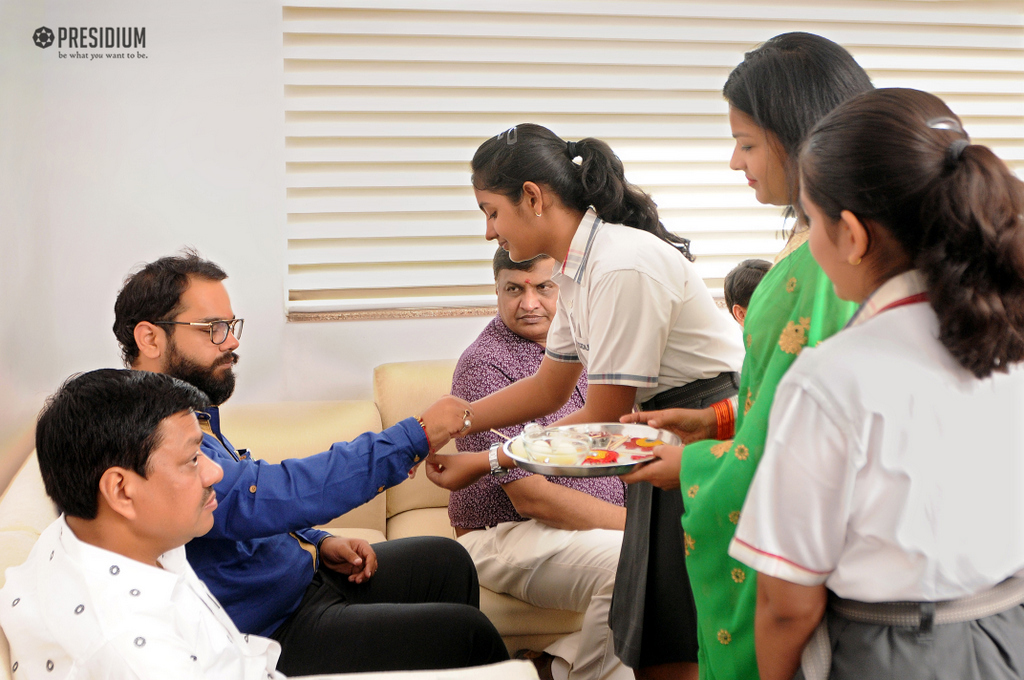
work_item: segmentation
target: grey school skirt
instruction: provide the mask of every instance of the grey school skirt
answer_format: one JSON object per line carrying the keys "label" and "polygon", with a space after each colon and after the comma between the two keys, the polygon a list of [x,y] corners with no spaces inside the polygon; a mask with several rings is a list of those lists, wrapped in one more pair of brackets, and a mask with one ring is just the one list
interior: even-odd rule
{"label": "grey school skirt", "polygon": [[[937,625],[926,631],[914,626],[889,626],[851,621],[830,610],[827,614],[828,634],[833,653],[828,680],[863,680],[867,678],[883,680],[1018,680],[1024,677],[1024,605],[1016,605],[1010,609],[990,616],[965,622]],[[799,670],[793,680],[805,680],[804,672]]]}
{"label": "grey school skirt", "polygon": [[[664,491],[644,482],[627,486],[626,498],[627,518],[609,618],[616,654],[628,667],[637,668],[668,663],[697,661],[697,633],[695,604],[685,566],[682,525],[683,503],[680,489]],[[672,407],[687,408],[704,408],[738,393],[739,374],[725,373],[715,378],[699,381],[657,396],[640,407],[645,411]]]}

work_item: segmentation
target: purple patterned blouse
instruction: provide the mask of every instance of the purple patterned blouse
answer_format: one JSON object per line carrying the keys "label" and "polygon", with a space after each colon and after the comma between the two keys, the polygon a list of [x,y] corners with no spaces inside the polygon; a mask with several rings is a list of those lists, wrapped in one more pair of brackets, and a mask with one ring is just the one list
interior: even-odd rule
{"label": "purple patterned blouse", "polygon": [[[453,375],[452,394],[469,401],[480,399],[519,380],[533,375],[539,367],[544,356],[544,347],[515,334],[496,316],[461,356]],[[502,522],[526,520],[515,509],[501,486],[533,474],[520,469],[512,469],[500,479],[487,475],[469,487],[452,493],[449,502],[449,515],[452,526],[460,528],[490,527]],[[568,487],[620,506],[625,504],[624,484],[616,477],[579,478],[549,477],[549,481]],[[555,413],[537,421],[543,425],[547,425],[581,408],[584,404],[588,378],[583,372],[570,400]],[[486,451],[493,442],[501,440],[492,432],[480,432],[456,441],[459,451]],[[516,436],[522,431],[522,424],[500,430],[508,437]]]}

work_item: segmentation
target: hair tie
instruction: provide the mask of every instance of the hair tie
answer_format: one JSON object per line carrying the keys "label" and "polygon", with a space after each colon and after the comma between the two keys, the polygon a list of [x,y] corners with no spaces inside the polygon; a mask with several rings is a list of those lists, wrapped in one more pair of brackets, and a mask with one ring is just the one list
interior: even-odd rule
{"label": "hair tie", "polygon": [[504,134],[505,140],[507,145],[511,146],[516,144],[517,140],[517,126],[512,126],[507,130],[497,135],[497,139],[501,139]]}
{"label": "hair tie", "polygon": [[958,121],[953,118],[944,116],[927,121],[926,124],[929,128],[937,130],[947,130],[957,132],[961,134],[966,134]]}
{"label": "hair tie", "polygon": [[970,145],[970,141],[966,139],[957,139],[950,144],[946,149],[945,164],[948,169],[952,169],[957,166],[961,158],[963,152],[966,147]]}
{"label": "hair tie", "polygon": [[567,153],[570,159],[574,162],[576,162],[575,160],[579,155],[577,149],[577,143],[572,141],[567,141],[566,143]]}

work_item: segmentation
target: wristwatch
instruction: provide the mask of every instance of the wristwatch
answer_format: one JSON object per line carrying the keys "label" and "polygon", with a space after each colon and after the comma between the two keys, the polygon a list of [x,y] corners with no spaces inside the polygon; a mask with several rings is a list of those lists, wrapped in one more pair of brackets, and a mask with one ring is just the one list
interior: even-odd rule
{"label": "wristwatch", "polygon": [[499,465],[498,456],[498,451],[501,444],[499,443],[495,443],[490,446],[488,457],[490,468],[490,475],[496,477],[504,476],[508,471]]}

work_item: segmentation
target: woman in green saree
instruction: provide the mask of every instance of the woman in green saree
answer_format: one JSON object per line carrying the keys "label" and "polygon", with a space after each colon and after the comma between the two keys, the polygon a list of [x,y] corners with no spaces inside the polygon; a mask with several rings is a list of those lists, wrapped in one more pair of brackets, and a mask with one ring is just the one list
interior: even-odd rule
{"label": "woman in green saree", "polygon": [[[662,447],[655,452],[660,458],[623,478],[627,482],[648,481],[665,489],[680,484],[686,510],[682,518],[687,566],[698,613],[699,667],[701,679],[754,679],[758,677],[754,640],[756,573],[727,554],[740,514],[740,510],[762,454],[775,387],[803,348],[815,345],[842,328],[856,307],[837,298],[831,284],[809,253],[805,220],[800,215],[788,243],[752,296],[744,327],[745,355],[736,410],[735,436],[731,439],[693,441],[699,432],[716,437],[713,412],[676,409],[635,413],[623,419],[675,430],[690,442],[684,448]],[[749,53],[730,75],[722,92],[729,103],[730,125],[737,144],[729,167],[744,172],[759,202],[793,207],[799,191],[796,159],[800,143],[816,122],[843,101],[872,87],[866,73],[842,47],[819,36],[803,33],[780,34]]]}

